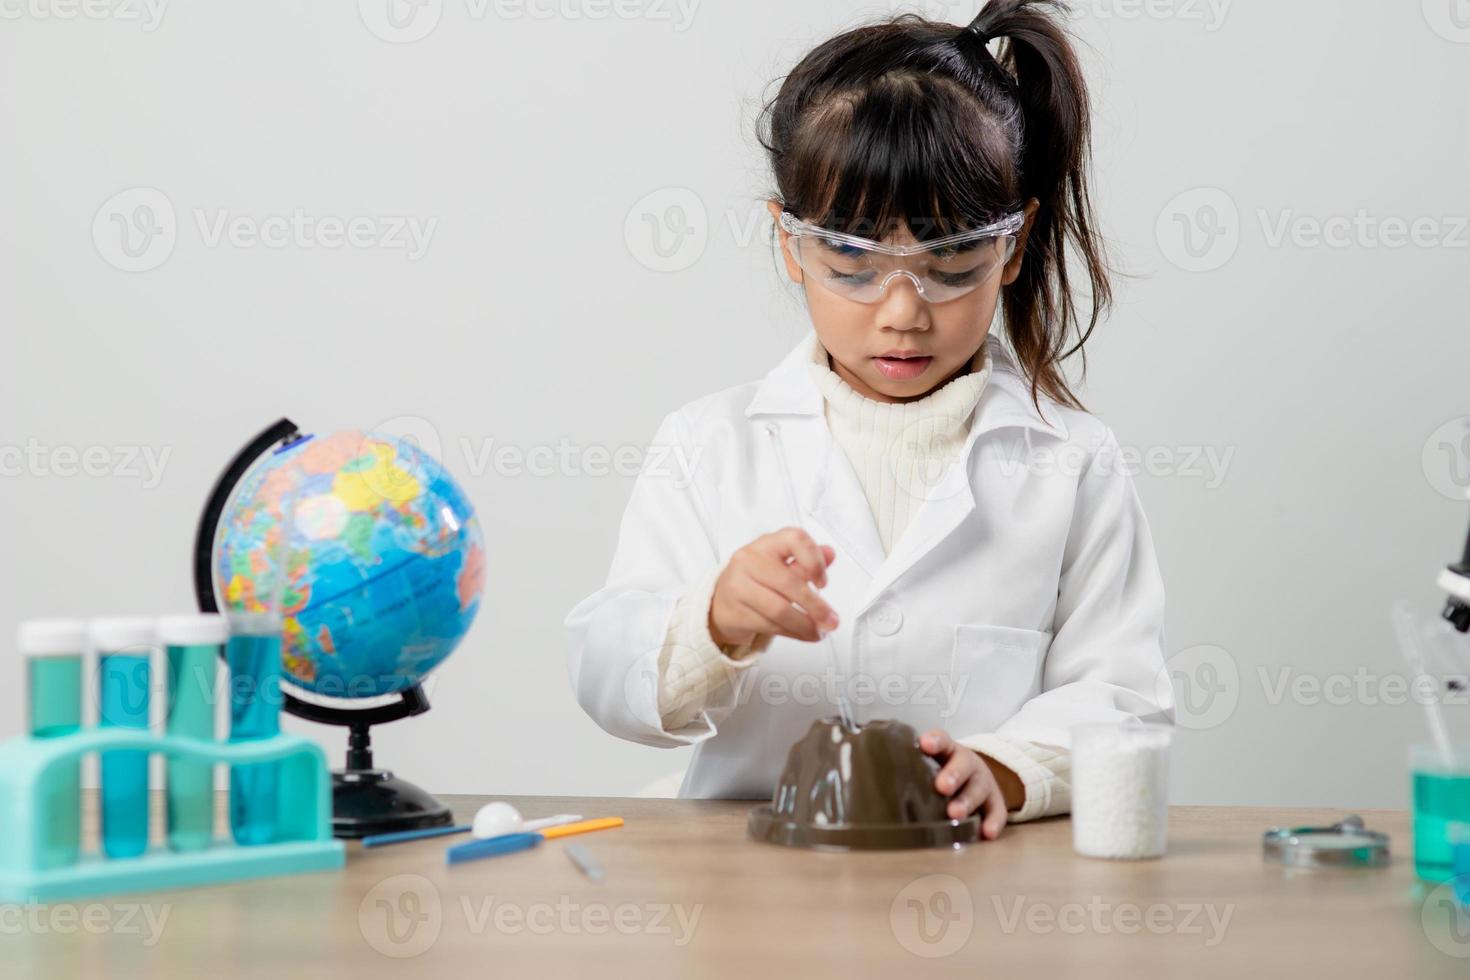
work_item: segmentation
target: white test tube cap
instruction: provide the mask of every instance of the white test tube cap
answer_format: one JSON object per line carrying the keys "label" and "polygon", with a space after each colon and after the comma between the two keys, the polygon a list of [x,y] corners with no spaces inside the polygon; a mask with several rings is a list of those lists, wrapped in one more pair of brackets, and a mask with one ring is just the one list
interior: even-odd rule
{"label": "white test tube cap", "polygon": [[147,617],[111,617],[92,620],[91,635],[94,646],[101,652],[131,651],[152,647],[156,638],[155,620]]}
{"label": "white test tube cap", "polygon": [[233,635],[256,636],[267,636],[281,633],[283,626],[282,618],[276,612],[254,612],[232,611],[227,614],[229,632]]}
{"label": "white test tube cap", "polygon": [[76,619],[35,619],[21,622],[17,630],[17,648],[22,656],[34,657],[82,655],[88,646],[88,630],[86,621]]}
{"label": "white test tube cap", "polygon": [[229,633],[228,622],[220,614],[202,614],[164,615],[157,620],[156,630],[159,643],[171,646],[221,645],[227,641]]}

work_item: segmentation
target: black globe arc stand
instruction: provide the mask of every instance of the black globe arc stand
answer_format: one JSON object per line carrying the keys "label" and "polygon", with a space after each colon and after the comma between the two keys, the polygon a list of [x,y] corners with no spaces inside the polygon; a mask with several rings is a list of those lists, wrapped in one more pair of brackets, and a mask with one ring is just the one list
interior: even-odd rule
{"label": "black globe arc stand", "polygon": [[[282,690],[283,709],[296,716],[317,723],[347,727],[349,735],[345,769],[333,771],[333,832],[337,838],[356,839],[376,834],[451,825],[451,810],[426,791],[388,771],[374,768],[371,741],[371,727],[426,713],[431,706],[421,686],[416,683],[397,693],[396,700],[362,709],[349,709],[308,701]],[[216,613],[220,610],[213,583],[213,545],[221,516],[236,485],[260,457],[305,438],[294,423],[284,417],[257,434],[230,462],[214,485],[203,510],[195,536],[193,574],[197,604],[202,612]]]}

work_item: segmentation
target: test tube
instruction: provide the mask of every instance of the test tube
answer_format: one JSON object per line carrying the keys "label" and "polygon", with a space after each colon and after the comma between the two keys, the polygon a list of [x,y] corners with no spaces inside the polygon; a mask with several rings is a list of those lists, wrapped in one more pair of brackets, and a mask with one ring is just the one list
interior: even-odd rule
{"label": "test tube", "polygon": [[[87,643],[87,625],[81,620],[33,620],[20,623],[16,645],[27,665],[28,730],[34,738],[56,738],[80,731],[82,718],[82,662]],[[39,862],[44,869],[73,865],[79,857],[81,824],[80,763],[65,763],[50,771],[39,789],[46,818]]]}
{"label": "test tube", "polygon": [[[92,639],[98,653],[99,727],[147,729],[149,724],[150,684],[150,658],[156,634],[153,619],[127,617],[95,620],[92,624]],[[145,750],[114,750],[101,753],[101,806],[102,848],[107,857],[114,859],[136,857],[147,851],[149,831],[149,753]]]}
{"label": "test tube", "polygon": [[[209,741],[215,740],[217,663],[228,637],[227,625],[220,615],[163,616],[158,623],[158,637],[165,650],[168,690],[166,730],[169,735]],[[207,847],[213,839],[213,764],[169,757],[166,768],[167,834],[170,850],[193,851]]]}
{"label": "test tube", "polygon": [[[230,706],[230,742],[274,737],[280,733],[282,620],[276,614],[231,614],[227,653]],[[277,836],[279,764],[274,762],[232,766],[230,781],[230,819],[232,835],[237,845],[271,844]]]}

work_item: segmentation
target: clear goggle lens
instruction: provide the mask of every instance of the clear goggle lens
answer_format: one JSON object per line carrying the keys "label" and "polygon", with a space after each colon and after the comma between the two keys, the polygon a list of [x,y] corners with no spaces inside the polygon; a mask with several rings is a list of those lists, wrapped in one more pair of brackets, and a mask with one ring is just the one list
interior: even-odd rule
{"label": "clear goggle lens", "polygon": [[958,298],[989,282],[1013,255],[1024,216],[1017,212],[989,226],[924,243],[895,246],[822,228],[800,221],[788,212],[781,213],[781,226],[790,233],[786,246],[805,274],[833,293],[862,303],[876,303],[898,277],[907,277],[924,300],[938,304]]}

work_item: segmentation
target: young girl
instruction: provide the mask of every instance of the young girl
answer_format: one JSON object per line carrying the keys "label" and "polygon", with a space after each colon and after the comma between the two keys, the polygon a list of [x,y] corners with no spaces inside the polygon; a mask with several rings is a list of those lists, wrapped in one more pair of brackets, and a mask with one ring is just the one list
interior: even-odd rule
{"label": "young girl", "polygon": [[[703,398],[664,418],[649,460],[679,459],[684,465],[647,466],[635,486],[606,585],[570,612],[572,681],[581,705],[607,732],[651,746],[696,746],[681,796],[769,798],[791,745],[845,696],[858,720],[899,719],[924,732],[919,745],[942,764],[935,784],[956,820],[982,810],[984,837],[994,838],[1006,823],[1069,811],[1069,726],[1091,721],[1168,720],[1173,705],[1163,673],[1163,593],[1147,522],[1110,428],[1082,410],[1060,367],[1089,337],[1111,294],[1087,183],[1089,112],[1084,82],[1056,0],[991,0],[967,28],[906,16],[837,35],[805,56],[764,111],[761,131],[777,183],[771,203],[787,274],[803,289],[814,329],[765,379]],[[1078,259],[1090,287],[1091,313],[1083,317],[1073,296]],[[1006,344],[990,333],[999,306]]]}

